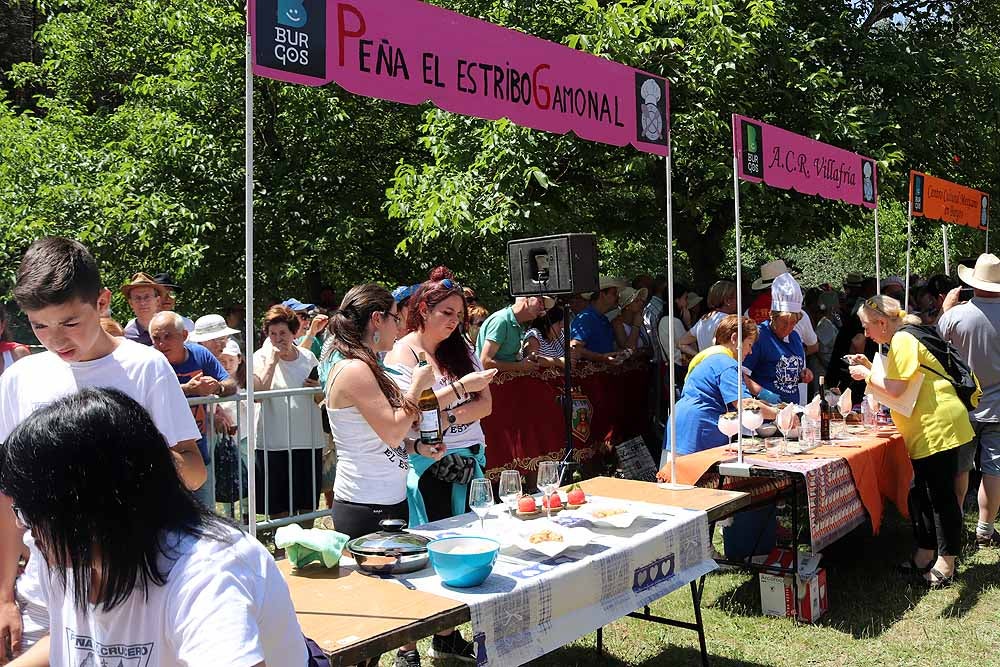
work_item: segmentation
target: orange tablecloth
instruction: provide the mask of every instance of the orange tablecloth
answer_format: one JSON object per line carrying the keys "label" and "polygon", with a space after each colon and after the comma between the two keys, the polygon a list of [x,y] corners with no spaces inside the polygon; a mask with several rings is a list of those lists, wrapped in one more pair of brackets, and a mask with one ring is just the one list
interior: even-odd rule
{"label": "orange tablecloth", "polygon": [[[913,474],[912,467],[902,436],[894,432],[890,434],[855,438],[844,442],[845,446],[820,446],[803,455],[781,457],[777,460],[802,460],[828,458],[843,458],[848,463],[861,500],[870,517],[874,533],[878,532],[882,520],[884,499],[891,501],[904,516],[908,516],[907,497]],[[696,484],[716,463],[735,460],[735,456],[723,446],[677,457],[677,477],[681,484]],[[664,471],[669,474],[669,467]]]}

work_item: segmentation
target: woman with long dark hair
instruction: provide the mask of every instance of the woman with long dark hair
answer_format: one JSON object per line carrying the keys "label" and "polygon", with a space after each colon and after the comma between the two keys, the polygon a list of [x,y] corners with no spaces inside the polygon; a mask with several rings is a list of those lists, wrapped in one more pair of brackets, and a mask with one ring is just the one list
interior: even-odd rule
{"label": "woman with long dark hair", "polygon": [[564,355],[565,350],[564,313],[562,306],[554,306],[534,320],[525,335],[524,346],[526,353],[538,361],[539,365],[544,367],[563,368],[565,362]]}
{"label": "woman with long dark hair", "polygon": [[126,394],[114,389],[85,389],[38,410],[13,431],[0,450],[0,490],[11,497],[17,522],[31,531],[48,566],[40,583],[49,611],[50,635],[12,663],[19,666],[97,664],[101,656],[140,656],[151,667],[179,667],[190,664],[307,666],[307,651],[287,587],[274,562],[263,546],[208,510],[183,486],[164,440],[148,413]]}
{"label": "woman with long dark hair", "polygon": [[386,365],[397,372],[393,379],[403,388],[410,387],[422,352],[434,374],[433,388],[443,409],[441,416],[446,455],[440,462],[418,455],[410,457],[411,469],[407,479],[409,511],[414,526],[468,512],[467,489],[470,479],[483,477],[485,466],[485,440],[479,420],[492,412],[492,401],[488,385],[497,370],[483,371],[479,359],[466,343],[462,331],[466,310],[463,288],[439,268],[432,272],[430,280],[422,285],[412,299],[409,314],[410,333],[400,339],[386,358]]}

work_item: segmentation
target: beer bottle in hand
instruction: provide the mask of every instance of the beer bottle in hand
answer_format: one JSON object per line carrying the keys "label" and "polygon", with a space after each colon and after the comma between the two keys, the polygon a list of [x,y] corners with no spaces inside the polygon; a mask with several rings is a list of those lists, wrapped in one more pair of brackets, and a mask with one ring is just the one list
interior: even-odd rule
{"label": "beer bottle in hand", "polygon": [[[432,388],[426,388],[420,395],[418,405],[421,412],[419,431],[421,444],[429,445],[441,445],[443,441],[442,437],[439,404],[438,400]],[[428,363],[424,352],[420,352],[418,356],[418,366],[424,366]]]}
{"label": "beer bottle in hand", "polygon": [[820,376],[819,381],[820,401],[819,405],[820,409],[820,440],[826,442],[830,440],[830,431],[831,407],[826,397],[825,380],[825,376]]}

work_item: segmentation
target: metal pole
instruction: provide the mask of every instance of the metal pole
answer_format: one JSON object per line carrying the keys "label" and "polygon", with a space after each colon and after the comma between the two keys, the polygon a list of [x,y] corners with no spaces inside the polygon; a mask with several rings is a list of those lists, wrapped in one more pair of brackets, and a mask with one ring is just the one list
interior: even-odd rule
{"label": "metal pole", "polygon": [[254,222],[253,195],[254,190],[253,111],[252,41],[250,31],[250,23],[248,14],[245,51],[245,326],[246,352],[245,356],[246,370],[247,418],[248,517],[247,522],[250,534],[256,537],[255,460],[256,421],[255,416],[253,360],[253,347],[255,343],[253,309],[253,257],[254,241],[253,226]]}
{"label": "metal pole", "polygon": [[563,346],[564,356],[564,385],[563,410],[565,426],[566,450],[565,455],[569,455],[573,447],[572,410],[572,365],[570,345],[571,339],[570,331],[571,323],[568,297],[563,302],[563,330],[564,342]]}
{"label": "metal pole", "polygon": [[737,374],[738,382],[737,419],[739,426],[737,437],[738,462],[741,466],[744,462],[743,451],[743,398],[744,386],[742,366],[743,316],[741,250],[740,209],[739,172],[739,153],[736,149],[737,143],[737,124],[734,116],[732,123],[733,141],[733,177],[734,195],[735,231],[737,305],[738,322],[737,327]]}
{"label": "metal pole", "polygon": [[876,201],[876,206],[874,210],[874,222],[875,244],[875,268],[876,290],[877,293],[881,293],[881,275],[880,252],[880,237],[878,217],[878,206]]}
{"label": "metal pole", "polygon": [[[670,481],[665,487],[674,490],[683,490],[695,488],[691,485],[677,483],[676,462],[676,416],[675,412],[676,402],[676,365],[678,360],[674,359],[676,339],[674,323],[675,307],[673,252],[672,178],[672,154],[670,138],[668,134],[668,153],[665,157],[665,173],[666,185],[665,196],[667,227],[667,258],[668,280],[667,286],[668,330],[668,353],[667,357],[669,380],[669,404],[668,427],[670,435]],[[659,383],[659,376],[655,379]]]}
{"label": "metal pole", "polygon": [[943,253],[944,257],[944,272],[946,275],[950,275],[950,266],[949,239],[948,228],[946,224],[942,224]]}
{"label": "metal pole", "polygon": [[907,234],[906,265],[905,288],[905,301],[903,305],[904,310],[908,308],[910,303],[910,286],[911,264],[912,227],[912,200],[908,205]]}

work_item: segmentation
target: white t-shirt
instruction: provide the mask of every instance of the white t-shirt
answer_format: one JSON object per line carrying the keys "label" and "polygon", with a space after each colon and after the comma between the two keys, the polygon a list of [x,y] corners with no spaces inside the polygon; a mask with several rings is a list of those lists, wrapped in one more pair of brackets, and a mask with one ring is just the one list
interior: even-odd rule
{"label": "white t-shirt", "polygon": [[714,345],[714,336],[719,323],[726,317],[726,313],[719,311],[714,311],[702,318],[692,326],[690,332],[697,338],[699,351],[704,350]]}
{"label": "white t-shirt", "polygon": [[806,311],[802,310],[801,313],[802,317],[796,325],[794,329],[800,336],[805,347],[816,345],[818,342],[818,337],[813,325],[810,317]]}
{"label": "white t-shirt", "polygon": [[[677,345],[686,332],[682,321],[675,317],[673,318],[674,332],[674,353],[669,357],[675,364],[679,364],[683,353]],[[661,352],[667,359],[666,351],[669,344],[669,332],[670,318],[667,316],[660,319],[658,326],[658,339]]]}
{"label": "white t-shirt", "polygon": [[286,584],[272,557],[258,542],[228,527],[228,542],[171,533],[164,537],[167,545],[173,547],[170,561],[161,556],[161,567],[170,569],[165,586],[150,586],[146,600],[139,586],[127,600],[108,612],[88,603],[84,612],[77,608],[71,585],[67,592],[55,570],[42,579],[41,591],[49,607],[51,623],[50,664],[59,666],[210,667],[251,667],[260,663],[278,666],[305,667],[308,658],[305,643]]}
{"label": "white t-shirt", "polygon": [[[383,441],[355,406],[344,408],[327,408],[331,433],[337,449],[337,468],[334,480],[334,499],[341,501],[381,505],[394,505],[406,500],[406,483],[409,467],[408,456],[402,443],[389,444]],[[328,383],[335,381],[337,376],[347,365],[364,363],[356,360],[338,362],[330,371]],[[396,371],[387,369],[391,376]]]}
{"label": "white t-shirt", "polygon": [[[0,441],[5,440],[14,429],[37,409],[84,388],[100,387],[118,389],[135,400],[149,412],[157,428],[171,447],[184,440],[197,440],[201,436],[173,369],[162,354],[153,348],[120,338],[119,343],[111,354],[92,361],[67,363],[48,351],[21,359],[0,377]],[[25,631],[30,640],[36,640],[45,633],[44,605],[40,599],[40,581],[47,569],[29,531],[23,539],[30,552],[28,566],[16,582],[19,601],[25,612]]]}
{"label": "white t-shirt", "polygon": [[[458,424],[448,425],[446,417],[442,417],[443,441],[447,450],[451,450],[469,447],[475,445],[485,446],[485,437],[479,420],[466,424]],[[412,380],[413,368],[401,365],[392,366],[390,376],[404,393],[409,390]],[[432,389],[437,390],[447,387],[452,381],[438,375]],[[480,359],[475,355],[474,351],[470,349],[470,358],[475,372],[483,370]],[[449,410],[453,409],[473,399],[469,398],[462,401],[456,401],[445,407]],[[404,347],[403,354],[411,354],[408,347]],[[418,437],[414,431],[410,436]]]}
{"label": "white t-shirt", "polygon": [[[323,448],[324,442],[320,410],[311,394],[285,398],[271,398],[261,402],[256,450],[285,451],[291,443],[291,449],[306,449]],[[319,362],[310,350],[294,347],[298,354],[293,361],[279,360],[274,372],[270,389],[301,388],[313,369]],[[264,347],[254,353],[254,368],[263,373],[269,353]]]}

